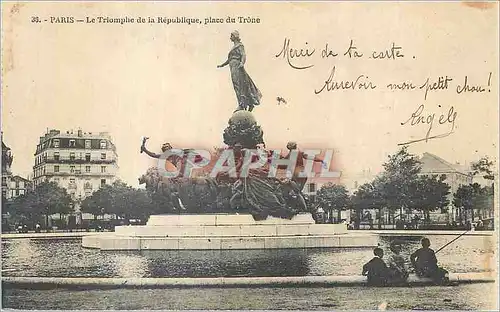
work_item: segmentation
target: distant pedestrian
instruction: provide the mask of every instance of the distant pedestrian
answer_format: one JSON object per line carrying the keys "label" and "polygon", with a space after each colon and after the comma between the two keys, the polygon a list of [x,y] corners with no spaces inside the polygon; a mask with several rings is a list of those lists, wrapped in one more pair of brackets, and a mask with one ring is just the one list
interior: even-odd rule
{"label": "distant pedestrian", "polygon": [[40,233],[41,231],[41,227],[39,223],[37,223],[35,227],[35,231],[36,233]]}
{"label": "distant pedestrian", "polygon": [[375,256],[367,263],[363,266],[362,275],[367,276],[367,285],[374,286],[384,286],[387,281],[388,269],[385,263],[382,259],[384,254],[382,249],[377,247],[373,252]]}

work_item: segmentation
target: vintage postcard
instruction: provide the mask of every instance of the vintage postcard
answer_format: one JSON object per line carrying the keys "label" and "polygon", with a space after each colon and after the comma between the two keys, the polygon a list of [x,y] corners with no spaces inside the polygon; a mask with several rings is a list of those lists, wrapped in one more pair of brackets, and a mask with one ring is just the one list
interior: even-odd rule
{"label": "vintage postcard", "polygon": [[33,310],[216,310],[498,310],[498,217],[499,23],[498,2],[348,2],[6,2],[1,3],[2,257],[2,309]]}

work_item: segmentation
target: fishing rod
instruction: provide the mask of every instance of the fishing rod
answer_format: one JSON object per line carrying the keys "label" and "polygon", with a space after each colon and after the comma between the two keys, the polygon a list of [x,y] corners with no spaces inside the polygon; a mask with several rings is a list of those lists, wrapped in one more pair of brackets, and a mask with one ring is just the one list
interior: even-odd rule
{"label": "fishing rod", "polygon": [[461,234],[457,237],[446,244],[440,248],[436,251],[435,250],[435,254],[437,253],[449,245],[457,240],[464,235],[470,231],[472,230],[466,230],[465,232]]}

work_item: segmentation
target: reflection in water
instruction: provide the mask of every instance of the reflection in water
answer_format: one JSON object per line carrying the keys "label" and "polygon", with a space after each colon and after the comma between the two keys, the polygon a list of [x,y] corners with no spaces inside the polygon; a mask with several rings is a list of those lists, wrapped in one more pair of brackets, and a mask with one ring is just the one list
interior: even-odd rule
{"label": "reflection in water", "polygon": [[173,276],[178,277],[201,276],[207,277],[234,276],[298,276],[309,275],[309,268],[307,254],[304,250],[284,249],[282,250],[211,250],[203,251],[199,250],[193,251],[188,250],[178,251],[143,251],[142,254],[148,258],[150,275],[156,277],[166,277]]}
{"label": "reflection in water", "polygon": [[[30,239],[17,239],[15,240],[10,240],[8,241],[2,240],[2,269],[8,269],[21,270],[21,271],[25,268],[29,267],[38,262],[37,258],[41,256],[41,251],[37,248],[37,244]],[[7,248],[11,252],[4,253]]]}
{"label": "reflection in water", "polygon": [[117,253],[113,258],[113,267],[116,275],[120,276],[133,277],[146,277],[148,274],[148,266],[147,259],[139,254],[131,253]]}
{"label": "reflection in water", "polygon": [[[82,248],[80,239],[35,240],[25,239],[2,240],[2,255],[3,269],[18,269],[14,271],[3,271],[6,276],[110,277],[209,277],[232,276],[294,276],[317,275],[359,275],[363,264],[373,258],[372,249],[302,249],[240,250],[170,251],[104,252],[99,250]],[[482,272],[491,270],[495,267],[494,256],[495,245],[493,237],[464,236],[437,254],[439,263],[450,272]],[[410,254],[420,247],[421,236],[397,237],[402,244],[402,255],[408,259]],[[433,249],[437,250],[457,236],[439,236],[429,236]],[[381,237],[379,244],[388,256],[390,242],[395,238]]]}

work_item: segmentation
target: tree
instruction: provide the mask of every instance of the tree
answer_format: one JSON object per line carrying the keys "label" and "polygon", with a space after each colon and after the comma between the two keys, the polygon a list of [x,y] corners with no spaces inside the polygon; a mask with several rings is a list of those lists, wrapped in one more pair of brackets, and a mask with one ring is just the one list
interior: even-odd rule
{"label": "tree", "polygon": [[320,188],[317,193],[316,198],[319,204],[323,209],[328,210],[331,217],[333,214],[333,210],[336,209],[338,213],[337,218],[338,222],[341,218],[341,211],[346,209],[349,202],[349,196],[347,191],[345,187],[341,185],[336,185],[331,183],[327,183]]}
{"label": "tree", "polygon": [[417,178],[415,192],[410,195],[411,199],[408,207],[421,211],[424,214],[426,222],[430,222],[430,212],[447,207],[449,203],[448,197],[450,186],[443,181],[447,180],[445,175],[438,176],[436,175],[422,175]]}
{"label": "tree", "polygon": [[473,169],[473,175],[482,174],[483,174],[483,178],[487,180],[494,180],[494,174],[493,165],[494,165],[493,161],[489,160],[488,156],[484,156],[477,161],[472,163],[471,166],[472,171]]}
{"label": "tree", "polygon": [[18,197],[13,201],[12,206],[13,204],[12,210],[21,215],[25,218],[33,222],[34,222],[42,216],[45,216],[45,224],[48,225],[48,219],[50,215],[58,213],[62,215],[72,212],[73,208],[73,202],[70,196],[66,191],[66,189],[60,187],[54,182],[42,182],[34,191]]}
{"label": "tree", "polygon": [[115,218],[121,218],[128,220],[133,218],[142,219],[148,217],[152,212],[156,212],[158,207],[153,202],[151,195],[148,191],[135,189],[121,181],[116,181],[111,185],[106,185],[101,188],[85,199],[82,203],[82,211],[93,214],[96,220],[98,215],[111,214],[115,215]]}
{"label": "tree", "polygon": [[491,188],[487,187],[481,187],[481,185],[477,183],[466,185],[461,185],[457,190],[454,195],[453,203],[456,208],[460,209],[460,220],[464,220],[464,212],[471,215],[471,221],[474,221],[474,209],[478,210],[487,209],[491,203],[490,198],[494,197],[491,192]]}
{"label": "tree", "polygon": [[408,154],[407,145],[399,150],[396,154],[389,156],[389,160],[383,164],[385,170],[382,174],[381,181],[380,179],[381,185],[380,189],[385,200],[385,206],[389,208],[392,213],[398,209],[400,210],[400,218],[403,214],[403,211],[411,206],[416,194],[419,176],[421,171],[420,162],[416,156],[409,153]]}
{"label": "tree", "polygon": [[481,195],[476,195],[477,206],[478,210],[490,210],[490,213],[493,214],[494,208],[494,185],[495,175],[496,171],[494,167],[494,162],[489,160],[488,156],[484,156],[477,161],[471,164],[471,168],[473,171],[473,175],[481,174],[484,179],[491,182],[491,186],[485,186],[481,191]]}
{"label": "tree", "polygon": [[375,180],[369,183],[366,183],[360,186],[351,197],[351,203],[353,207],[356,212],[356,222],[355,227],[359,229],[359,225],[362,218],[363,211],[366,209],[377,209],[379,217],[378,224],[380,229],[381,225],[381,211],[385,205],[385,201],[382,195],[383,191],[382,190],[384,182],[381,177],[377,177]]}

